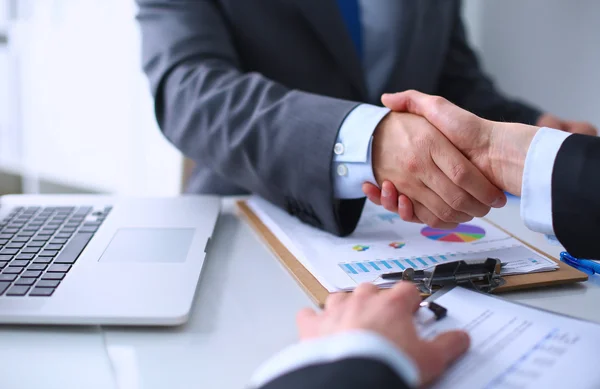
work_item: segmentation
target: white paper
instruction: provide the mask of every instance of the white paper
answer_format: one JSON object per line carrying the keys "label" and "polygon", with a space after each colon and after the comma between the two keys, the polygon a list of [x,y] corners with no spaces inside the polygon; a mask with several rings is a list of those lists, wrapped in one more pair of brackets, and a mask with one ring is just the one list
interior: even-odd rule
{"label": "white paper", "polygon": [[597,354],[600,347],[600,325],[570,318],[508,302],[499,298],[481,294],[461,288],[456,288],[434,301],[448,310],[448,317],[420,329],[422,337],[430,338],[443,331],[455,329],[464,329],[471,335],[471,347],[465,356],[452,366],[432,388],[439,389],[517,388],[521,389],[540,388],[570,388],[585,389],[600,388],[600,372]]}
{"label": "white paper", "polygon": [[407,268],[424,269],[446,262],[493,257],[500,259],[504,263],[502,274],[517,274],[553,270],[558,267],[555,262],[540,255],[492,225],[480,219],[461,225],[456,233],[434,230],[422,225],[402,221],[398,216],[370,203],[366,205],[355,232],[348,237],[340,238],[302,223],[282,210],[260,198],[254,197],[247,203],[262,221],[328,291],[352,290],[361,282],[371,282],[382,287],[389,286],[391,281],[381,280],[381,274],[403,271]]}

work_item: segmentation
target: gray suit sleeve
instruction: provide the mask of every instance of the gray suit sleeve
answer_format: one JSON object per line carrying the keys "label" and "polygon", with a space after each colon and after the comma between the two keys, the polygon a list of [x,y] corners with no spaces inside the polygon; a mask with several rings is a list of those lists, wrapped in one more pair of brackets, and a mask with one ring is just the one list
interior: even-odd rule
{"label": "gray suit sleeve", "polygon": [[220,176],[282,207],[305,222],[338,235],[348,235],[356,226],[364,201],[335,201],[333,194],[333,185],[330,171],[336,135],[344,119],[357,103],[290,89],[255,72],[243,71],[226,23],[214,0],[137,0],[140,8],[138,17],[142,33],[144,70],[149,78],[155,101],[156,116],[162,131],[171,142],[189,158],[199,161]]}
{"label": "gray suit sleeve", "polygon": [[518,101],[509,99],[501,94],[487,75],[482,70],[476,54],[469,45],[461,15],[461,2],[457,0],[454,19],[455,23],[439,86],[438,93],[454,103],[480,116],[490,120],[514,122],[529,124],[535,124],[541,114],[540,110]]}

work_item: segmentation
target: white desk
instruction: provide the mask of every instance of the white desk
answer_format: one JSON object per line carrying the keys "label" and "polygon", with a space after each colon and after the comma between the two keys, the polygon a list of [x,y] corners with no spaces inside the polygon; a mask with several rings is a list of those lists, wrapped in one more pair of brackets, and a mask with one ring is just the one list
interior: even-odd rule
{"label": "white desk", "polygon": [[[36,342],[45,342],[47,351],[50,345],[62,344],[57,360],[36,357],[35,362],[24,370],[35,374],[35,366],[46,364],[42,374],[24,379],[9,371],[9,382],[0,375],[0,382],[10,383],[9,389],[34,388],[99,388],[112,378],[117,382],[114,387],[120,389],[191,389],[242,389],[255,368],[271,355],[296,340],[295,314],[300,308],[311,305],[310,301],[285,270],[245,223],[236,217],[232,200],[224,200],[224,212],[219,221],[216,234],[199,287],[193,313],[189,323],[183,327],[171,329],[95,328],[76,331],[52,328],[36,329],[0,328],[0,341],[4,350],[6,341],[24,356],[37,350]],[[585,284],[504,295],[510,299],[562,313],[600,322],[600,309],[592,309],[600,299],[600,275]],[[530,243],[557,256],[561,248],[549,245],[543,237],[527,230],[520,220],[517,200],[511,200],[506,208],[492,212],[491,219]],[[0,356],[0,371],[4,370],[7,362],[16,367],[16,363]],[[67,374],[64,369],[51,369],[56,363],[58,367],[74,364],[72,373]],[[90,379],[95,373],[100,379]],[[96,369],[88,367],[95,362]]]}

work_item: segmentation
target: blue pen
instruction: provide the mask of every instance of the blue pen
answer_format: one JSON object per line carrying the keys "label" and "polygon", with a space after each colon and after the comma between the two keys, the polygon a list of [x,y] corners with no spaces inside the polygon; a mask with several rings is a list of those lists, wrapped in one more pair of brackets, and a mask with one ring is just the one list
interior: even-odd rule
{"label": "blue pen", "polygon": [[566,252],[561,252],[560,257],[561,261],[568,264],[573,267],[589,275],[600,274],[600,264],[597,263],[591,260],[585,259],[578,259],[572,256]]}

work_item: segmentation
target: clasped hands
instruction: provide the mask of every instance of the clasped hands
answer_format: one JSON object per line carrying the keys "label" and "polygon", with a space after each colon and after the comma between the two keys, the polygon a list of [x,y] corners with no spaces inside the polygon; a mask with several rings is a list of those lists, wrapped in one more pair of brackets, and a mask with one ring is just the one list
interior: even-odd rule
{"label": "clasped hands", "polygon": [[[363,186],[364,194],[373,202],[399,214],[403,220],[422,223],[437,228],[452,228],[459,224],[487,214],[492,207],[501,209],[507,201],[504,191],[520,196],[523,170],[527,151],[538,127],[512,123],[503,123],[486,120],[458,107],[441,97],[427,95],[414,90],[400,93],[383,95],[382,103],[393,111],[385,117],[374,132],[372,147],[372,159],[374,176],[380,188],[367,182]],[[593,126],[583,123],[564,122],[570,123],[572,132],[595,134]],[[538,123],[548,121],[549,115],[543,115]]]}

